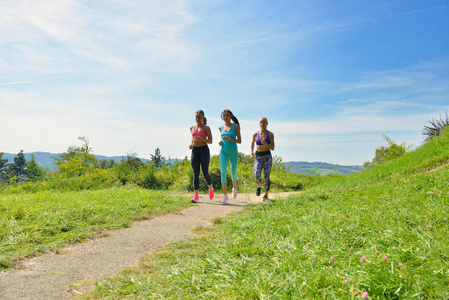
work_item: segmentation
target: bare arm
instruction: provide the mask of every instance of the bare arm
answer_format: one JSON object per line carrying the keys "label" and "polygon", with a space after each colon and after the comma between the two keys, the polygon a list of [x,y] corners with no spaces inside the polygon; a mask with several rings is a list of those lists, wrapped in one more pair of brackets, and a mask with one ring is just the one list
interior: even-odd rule
{"label": "bare arm", "polygon": [[[191,138],[191,142],[189,146],[189,149],[192,149],[193,148],[193,144],[194,142],[193,138]],[[192,128],[195,126],[191,126],[190,129],[190,134],[192,132]]]}
{"label": "bare arm", "polygon": [[253,136],[251,144],[251,159],[254,160],[254,147],[257,135],[257,134],[256,132]]}
{"label": "bare arm", "polygon": [[238,144],[241,144],[242,140],[241,139],[240,126],[237,124],[235,124],[235,128],[236,134],[237,139],[234,142]]}
{"label": "bare arm", "polygon": [[205,132],[207,136],[207,139],[205,139],[205,142],[209,144],[212,144],[213,141],[212,134],[211,130],[209,126],[205,126]]}

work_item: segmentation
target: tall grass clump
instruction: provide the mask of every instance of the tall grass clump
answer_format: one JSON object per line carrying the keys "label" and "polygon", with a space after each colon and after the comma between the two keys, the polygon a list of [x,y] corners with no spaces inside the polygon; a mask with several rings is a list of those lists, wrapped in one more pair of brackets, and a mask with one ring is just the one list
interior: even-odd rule
{"label": "tall grass clump", "polygon": [[448,151],[449,135],[446,129],[441,135],[414,150],[355,175],[328,181],[297,195],[268,204],[247,207],[245,213],[234,216],[217,225],[217,233],[188,241],[176,243],[166,249],[148,257],[141,265],[99,283],[95,291],[85,296],[89,299],[146,298],[217,299],[362,299],[445,299],[449,298],[449,200],[449,162]]}

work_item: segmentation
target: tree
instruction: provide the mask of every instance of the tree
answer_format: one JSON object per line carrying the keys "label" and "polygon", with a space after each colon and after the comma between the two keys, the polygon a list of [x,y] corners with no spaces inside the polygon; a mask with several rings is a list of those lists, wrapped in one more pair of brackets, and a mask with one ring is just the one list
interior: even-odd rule
{"label": "tree", "polygon": [[9,183],[19,183],[27,181],[27,177],[26,160],[22,150],[20,150],[20,152],[14,158],[14,162],[7,164],[3,163],[3,171],[1,175],[3,181],[7,181]]}
{"label": "tree", "polygon": [[165,160],[166,158],[161,155],[159,147],[155,149],[155,154],[150,154],[151,161],[156,168],[157,168],[165,164]]}
{"label": "tree", "polygon": [[138,154],[133,152],[128,152],[127,155],[126,161],[125,161],[127,165],[129,165],[133,170],[137,170],[141,168],[144,164],[138,157]]}
{"label": "tree", "polygon": [[92,154],[92,149],[89,145],[89,141],[85,136],[77,138],[83,142],[82,146],[70,146],[67,151],[63,153],[54,159],[54,163],[62,177],[68,177],[79,176],[94,168],[97,160],[93,153]]}
{"label": "tree", "polygon": [[97,162],[96,167],[103,170],[109,169],[114,167],[118,164],[117,163],[114,159],[102,159]]}
{"label": "tree", "polygon": [[2,152],[0,152],[0,182],[6,180],[6,168],[8,160],[9,159],[3,159],[2,157],[4,153]]}
{"label": "tree", "polygon": [[27,173],[29,180],[34,181],[44,177],[45,173],[45,172],[42,166],[38,165],[35,160],[35,157],[32,153],[31,155],[31,160],[27,162]]}

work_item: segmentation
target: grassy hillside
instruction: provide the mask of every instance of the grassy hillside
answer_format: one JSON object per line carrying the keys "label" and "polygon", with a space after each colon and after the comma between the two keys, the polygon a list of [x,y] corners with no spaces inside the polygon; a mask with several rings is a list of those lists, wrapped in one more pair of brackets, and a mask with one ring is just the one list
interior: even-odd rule
{"label": "grassy hillside", "polygon": [[357,174],[344,177],[336,177],[296,196],[268,204],[248,207],[244,213],[225,220],[216,220],[215,233],[191,240],[176,243],[146,258],[142,264],[126,271],[116,277],[104,280],[92,294],[88,294],[87,299],[150,298],[185,298],[271,299],[447,299],[449,294],[449,132],[447,129],[442,135],[397,159]]}

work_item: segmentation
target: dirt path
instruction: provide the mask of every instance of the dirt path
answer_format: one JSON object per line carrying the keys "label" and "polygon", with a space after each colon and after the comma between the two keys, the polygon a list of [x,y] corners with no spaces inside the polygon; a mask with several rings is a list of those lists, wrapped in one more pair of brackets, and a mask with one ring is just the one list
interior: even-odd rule
{"label": "dirt path", "polygon": [[[207,226],[211,224],[210,220],[216,217],[222,217],[231,212],[241,209],[246,205],[261,202],[261,198],[251,194],[239,194],[238,199],[231,199],[228,205],[219,204],[220,193],[211,201],[206,195],[201,195],[199,205],[185,210],[182,214],[162,216],[148,221],[136,222],[129,228],[113,232],[107,237],[96,239],[64,249],[63,254],[48,253],[23,262],[24,268],[0,273],[0,299],[31,299],[36,300],[43,299],[47,300],[56,299],[71,299],[79,293],[68,286],[81,281],[96,281],[104,277],[113,275],[127,267],[137,264],[141,257],[160,248],[167,243],[195,237],[191,229],[200,226]],[[286,196],[290,193],[269,194],[272,199]]]}

